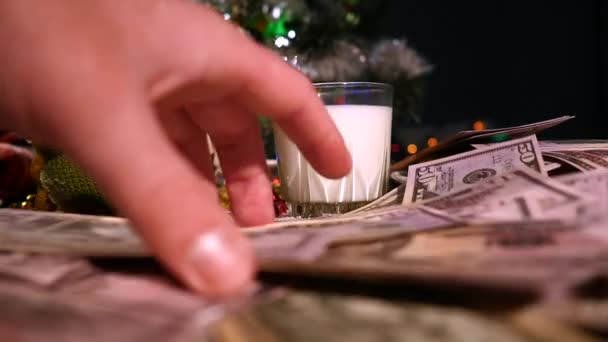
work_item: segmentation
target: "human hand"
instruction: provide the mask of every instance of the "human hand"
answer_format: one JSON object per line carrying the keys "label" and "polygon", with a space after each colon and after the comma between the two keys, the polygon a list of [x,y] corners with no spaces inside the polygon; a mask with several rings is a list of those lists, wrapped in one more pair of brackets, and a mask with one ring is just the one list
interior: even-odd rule
{"label": "human hand", "polygon": [[[12,129],[38,143],[57,148],[75,160],[96,181],[112,204],[131,221],[158,258],[193,290],[212,296],[233,294],[244,288],[254,274],[253,252],[236,227],[266,223],[273,219],[272,197],[256,115],[261,112],[275,121],[300,148],[317,170],[328,177],[340,177],[349,171],[351,162],[341,137],[308,80],[277,56],[262,48],[210,9],[190,2],[177,0],[83,1],[59,0],[53,1],[5,0],[0,3],[0,40],[4,45],[0,60],[0,122],[0,128]],[[208,132],[221,159],[233,207],[234,221],[219,204],[206,138]]]}

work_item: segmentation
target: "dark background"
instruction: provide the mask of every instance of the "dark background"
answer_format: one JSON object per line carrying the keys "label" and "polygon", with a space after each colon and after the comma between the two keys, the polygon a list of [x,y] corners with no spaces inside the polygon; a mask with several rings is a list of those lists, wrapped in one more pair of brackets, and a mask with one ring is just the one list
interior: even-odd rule
{"label": "dark background", "polygon": [[[435,67],[429,80],[421,124],[411,129],[417,135],[459,129],[478,119],[486,120],[491,127],[517,125],[567,114],[576,115],[575,119],[540,135],[543,139],[558,139],[608,138],[608,125],[604,124],[608,108],[608,0],[510,1],[459,1],[437,0],[415,1],[389,0],[367,33],[375,37],[403,37]],[[419,142],[421,137],[411,137]]]}

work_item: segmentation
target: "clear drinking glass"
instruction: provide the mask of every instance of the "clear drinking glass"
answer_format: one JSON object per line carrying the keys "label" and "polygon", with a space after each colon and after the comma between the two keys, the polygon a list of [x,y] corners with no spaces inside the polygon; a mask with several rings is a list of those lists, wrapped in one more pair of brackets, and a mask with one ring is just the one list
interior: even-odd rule
{"label": "clear drinking glass", "polygon": [[293,216],[310,217],[343,213],[356,209],[382,196],[387,190],[389,168],[393,94],[393,88],[389,84],[365,82],[336,82],[332,83],[317,83],[315,87],[327,110],[343,137],[352,158],[353,164],[351,172],[341,179],[328,179],[317,173],[304,157],[293,142],[276,125],[273,127],[278,161],[278,169],[282,194],[291,207]]}

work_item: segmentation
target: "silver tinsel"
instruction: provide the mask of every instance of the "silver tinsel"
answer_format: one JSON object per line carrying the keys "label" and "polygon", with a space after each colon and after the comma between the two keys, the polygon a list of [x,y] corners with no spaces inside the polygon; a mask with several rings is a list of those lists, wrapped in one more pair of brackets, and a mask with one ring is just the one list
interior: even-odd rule
{"label": "silver tinsel", "polygon": [[367,58],[364,50],[355,43],[344,39],[337,39],[328,46],[319,51],[310,50],[300,54],[290,53],[286,54],[286,60],[306,75],[314,82],[347,81],[362,80],[367,70]]}
{"label": "silver tinsel", "polygon": [[431,72],[433,67],[412,48],[410,48],[405,39],[386,39],[374,44],[369,54],[369,66],[371,71],[376,77],[387,81],[391,81],[399,79],[403,77],[410,79],[416,78]]}

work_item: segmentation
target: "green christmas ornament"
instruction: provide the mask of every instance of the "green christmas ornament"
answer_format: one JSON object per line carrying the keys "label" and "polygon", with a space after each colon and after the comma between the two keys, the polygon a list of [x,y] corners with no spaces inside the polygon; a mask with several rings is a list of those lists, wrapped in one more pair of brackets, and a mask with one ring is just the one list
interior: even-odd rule
{"label": "green christmas ornament", "polygon": [[113,215],[114,211],[104,197],[93,180],[86,176],[77,165],[62,154],[45,148],[37,147],[36,152],[42,154],[43,160],[43,165],[40,171],[40,183],[48,192],[48,196],[57,206],[59,210],[72,213],[90,214],[97,215]]}

